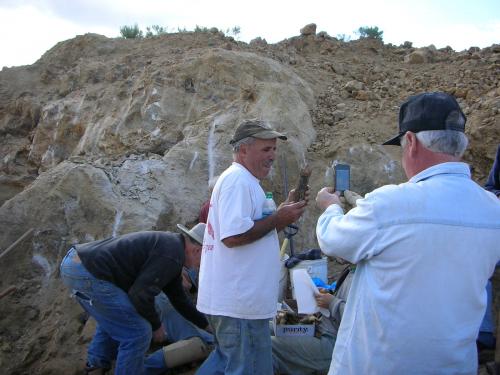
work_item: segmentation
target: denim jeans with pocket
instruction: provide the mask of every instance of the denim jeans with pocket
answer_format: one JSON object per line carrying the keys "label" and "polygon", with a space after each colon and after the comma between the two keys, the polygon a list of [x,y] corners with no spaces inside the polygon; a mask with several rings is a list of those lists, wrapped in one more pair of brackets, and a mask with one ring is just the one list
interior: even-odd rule
{"label": "denim jeans with pocket", "polygon": [[255,320],[241,319],[222,316],[208,315],[207,317],[215,333],[215,348],[196,373],[198,375],[217,375],[221,374],[230,375],[269,375],[273,374],[272,358],[271,351],[271,341],[269,327],[269,319],[261,319]]}
{"label": "denim jeans with pocket", "polygon": [[116,359],[115,368],[115,374],[141,375],[144,371],[144,356],[149,347],[152,335],[152,329],[150,323],[138,314],[125,291],[109,282],[97,279],[85,269],[80,260],[75,249],[71,248],[62,262],[60,269],[63,282],[70,290],[80,304],[97,322],[96,331],[88,350],[87,365],[98,368],[112,368],[112,361]]}

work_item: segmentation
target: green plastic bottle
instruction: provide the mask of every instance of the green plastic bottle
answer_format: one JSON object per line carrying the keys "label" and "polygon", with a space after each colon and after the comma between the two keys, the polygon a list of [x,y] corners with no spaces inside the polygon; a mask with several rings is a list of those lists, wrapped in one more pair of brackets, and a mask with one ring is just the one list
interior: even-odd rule
{"label": "green plastic bottle", "polygon": [[267,217],[275,212],[277,208],[275,203],[273,199],[273,195],[272,192],[266,192],[266,197],[262,211],[263,218]]}

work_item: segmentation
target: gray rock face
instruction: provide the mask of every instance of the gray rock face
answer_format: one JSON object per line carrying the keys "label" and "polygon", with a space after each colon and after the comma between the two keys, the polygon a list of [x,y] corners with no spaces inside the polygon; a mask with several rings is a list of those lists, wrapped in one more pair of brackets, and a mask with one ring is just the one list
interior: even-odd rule
{"label": "gray rock face", "polygon": [[[316,136],[308,110],[314,103],[313,92],[309,85],[291,70],[273,60],[247,52],[216,49],[195,55],[171,66],[166,66],[160,62],[131,80],[123,94],[121,85],[90,85],[71,92],[62,98],[49,101],[41,107],[39,122],[34,130],[31,144],[9,142],[13,147],[29,147],[28,161],[38,167],[39,175],[29,188],[14,196],[0,208],[0,221],[5,229],[11,226],[13,217],[25,227],[33,226],[41,230],[49,229],[68,242],[87,241],[139,230],[172,230],[176,223],[189,223],[195,219],[200,205],[206,198],[208,179],[226,169],[232,158],[229,143],[234,127],[245,118],[260,117],[270,121],[277,130],[287,133],[289,141],[279,147],[295,169],[303,159],[307,148]],[[6,243],[14,237],[6,231],[0,239]],[[275,175],[269,183],[274,186],[279,180]],[[106,95],[98,96],[97,92],[102,90]],[[3,162],[11,162],[6,155]],[[4,185],[15,183],[11,180]]]}

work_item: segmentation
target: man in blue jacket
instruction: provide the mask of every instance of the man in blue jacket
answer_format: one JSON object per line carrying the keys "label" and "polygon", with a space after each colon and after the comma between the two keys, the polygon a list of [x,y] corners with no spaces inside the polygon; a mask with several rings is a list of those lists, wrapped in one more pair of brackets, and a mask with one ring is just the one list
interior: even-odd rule
{"label": "man in blue jacket", "polygon": [[485,185],[485,189],[493,193],[500,198],[500,144],[497,150],[495,159],[487,180]]}
{"label": "man in blue jacket", "polygon": [[63,282],[68,286],[79,303],[97,322],[96,331],[88,350],[86,370],[88,374],[102,374],[112,367],[112,361],[116,359],[115,374],[138,375],[144,373],[144,356],[150,345],[151,338],[159,343],[165,340],[165,330],[155,309],[155,297],[163,290],[177,311],[200,328],[206,328],[208,323],[204,315],[198,312],[185,292],[182,283],[182,267],[199,268],[205,225],[200,223],[190,230],[182,225],[178,225],[182,233],[147,231],[126,234],[119,237],[75,245],[71,248],[62,262],[60,269]]}
{"label": "man in blue jacket", "polygon": [[[492,302],[493,300],[492,283],[489,279],[486,289],[487,293],[487,307],[485,315],[481,324],[477,342],[479,349],[493,349],[495,346],[495,336],[493,320]],[[493,193],[500,199],[500,144],[497,149],[496,156],[487,180],[485,185],[485,189]]]}

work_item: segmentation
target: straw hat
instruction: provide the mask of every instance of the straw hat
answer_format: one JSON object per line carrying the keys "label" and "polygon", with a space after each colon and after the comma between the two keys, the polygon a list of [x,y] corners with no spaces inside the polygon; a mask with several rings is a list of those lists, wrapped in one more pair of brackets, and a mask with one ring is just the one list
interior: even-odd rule
{"label": "straw hat", "polygon": [[204,223],[199,223],[190,229],[189,229],[185,226],[181,224],[177,224],[177,226],[182,232],[188,236],[197,243],[201,245],[203,244],[203,241],[206,224]]}

